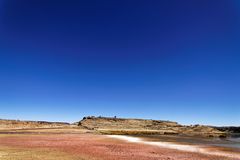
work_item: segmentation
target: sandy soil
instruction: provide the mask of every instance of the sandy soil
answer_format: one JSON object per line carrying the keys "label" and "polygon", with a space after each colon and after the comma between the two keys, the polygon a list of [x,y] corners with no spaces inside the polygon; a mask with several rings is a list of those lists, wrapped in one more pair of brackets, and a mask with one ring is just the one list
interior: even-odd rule
{"label": "sandy soil", "polygon": [[[9,149],[14,148],[20,149],[25,151],[46,149],[50,152],[62,153],[73,156],[78,160],[82,159],[103,160],[164,160],[237,160],[237,158],[230,158],[207,155],[197,153],[185,152],[172,149],[168,149],[156,146],[153,146],[145,144],[127,142],[122,140],[113,139],[103,135],[88,134],[60,134],[28,135],[24,134],[4,135],[0,135],[0,146],[1,160],[6,160],[10,159],[15,160],[11,153],[7,153]],[[42,154],[42,152],[24,152],[30,154],[41,154],[41,160],[53,159],[55,158],[47,158],[48,154]]]}

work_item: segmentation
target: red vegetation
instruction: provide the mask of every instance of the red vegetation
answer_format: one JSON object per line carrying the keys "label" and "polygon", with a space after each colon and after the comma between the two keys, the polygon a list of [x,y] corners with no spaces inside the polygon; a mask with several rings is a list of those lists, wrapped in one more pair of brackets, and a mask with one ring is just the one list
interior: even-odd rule
{"label": "red vegetation", "polygon": [[102,135],[84,134],[68,134],[56,135],[52,135],[30,135],[32,136],[24,135],[18,135],[14,136],[0,137],[0,146],[16,147],[27,148],[49,148],[54,149],[65,152],[69,154],[76,155],[81,155],[95,159],[114,160],[220,160],[231,160],[226,158],[204,155],[193,153],[182,152],[174,150],[145,145],[125,142],[119,140],[111,139],[107,137]]}

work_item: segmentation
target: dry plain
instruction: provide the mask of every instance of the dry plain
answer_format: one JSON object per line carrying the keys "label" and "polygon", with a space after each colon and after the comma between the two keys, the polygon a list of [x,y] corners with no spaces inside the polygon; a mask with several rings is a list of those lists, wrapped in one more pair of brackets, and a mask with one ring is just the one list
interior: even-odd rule
{"label": "dry plain", "polygon": [[[136,141],[127,140],[130,139],[135,139],[131,136],[142,134],[144,136],[164,134],[162,136],[167,137],[165,134],[175,134],[182,131],[187,134],[191,133],[192,134],[201,133],[201,136],[213,136],[222,136],[224,133],[210,127],[204,126],[183,126],[174,122],[166,121],[147,120],[135,119],[127,119],[87,117],[77,123],[72,124],[59,122],[29,121],[7,120],[0,120],[0,160],[240,160],[240,156],[237,151],[225,149],[223,150],[228,156],[221,154],[205,154],[196,148],[194,152],[192,152],[188,149],[185,150],[183,146],[178,142],[170,145],[170,147],[163,142],[159,141],[157,145],[151,145],[156,143],[154,142],[150,142],[149,139]],[[208,153],[212,153],[222,151],[217,147],[208,148]],[[180,149],[176,149],[175,144],[180,145]],[[164,145],[159,145],[159,143],[163,143]],[[114,137],[117,133],[119,135]]]}
{"label": "dry plain", "polygon": [[137,160],[188,160],[192,159],[197,160],[237,160],[237,158],[232,158],[207,155],[203,154],[186,152],[154,146],[143,144],[129,142],[111,138],[105,135],[94,133],[88,130],[73,128],[57,128],[52,129],[28,129],[2,130],[0,136],[0,159],[3,160],[130,160],[128,159]]}

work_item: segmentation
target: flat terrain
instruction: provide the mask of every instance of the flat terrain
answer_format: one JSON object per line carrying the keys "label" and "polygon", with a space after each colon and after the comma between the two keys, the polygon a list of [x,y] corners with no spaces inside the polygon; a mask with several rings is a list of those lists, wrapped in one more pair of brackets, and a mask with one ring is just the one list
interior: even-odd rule
{"label": "flat terrain", "polygon": [[[145,142],[137,143],[121,139],[117,139],[110,135],[123,135],[119,137],[124,137],[124,135],[161,135],[165,137],[168,135],[180,136],[180,134],[195,135],[206,138],[225,135],[225,133],[211,127],[197,125],[195,126],[182,126],[175,122],[154,120],[132,119],[128,119],[101,117],[86,117],[77,123],[72,124],[61,122],[31,121],[7,120],[0,120],[0,160],[220,160],[240,160],[240,157],[236,156],[227,156],[224,153],[224,157],[218,156],[214,156],[217,154],[206,154],[197,151],[193,152],[188,151],[183,148],[177,150],[175,144],[171,145],[167,147],[161,144],[161,142],[156,145],[150,145],[155,142]],[[228,152],[230,155],[237,152],[230,149]],[[214,146],[210,152],[218,151]]]}
{"label": "flat terrain", "polygon": [[168,149],[149,145],[136,143],[132,143],[107,137],[107,136],[94,133],[90,133],[86,130],[80,129],[71,129],[34,129],[24,130],[24,132],[19,131],[17,132],[12,132],[9,134],[4,133],[0,134],[0,159],[3,160],[130,160],[128,159],[137,160],[220,160],[237,160],[237,159],[214,156],[206,155],[202,154],[185,152],[172,149]]}

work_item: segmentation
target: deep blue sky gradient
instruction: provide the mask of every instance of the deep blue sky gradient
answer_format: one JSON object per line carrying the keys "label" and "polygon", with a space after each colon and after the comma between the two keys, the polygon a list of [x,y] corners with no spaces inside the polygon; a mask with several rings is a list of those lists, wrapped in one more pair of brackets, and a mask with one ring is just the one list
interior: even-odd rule
{"label": "deep blue sky gradient", "polygon": [[186,0],[182,1],[176,0],[125,0],[117,1],[107,0],[103,1],[95,0],[70,0],[66,1],[60,0],[0,0],[0,118],[60,121],[67,121],[72,122],[77,121],[86,115],[93,115],[146,118],[171,120],[186,124],[198,123],[216,125],[240,125],[240,4],[238,0]]}

